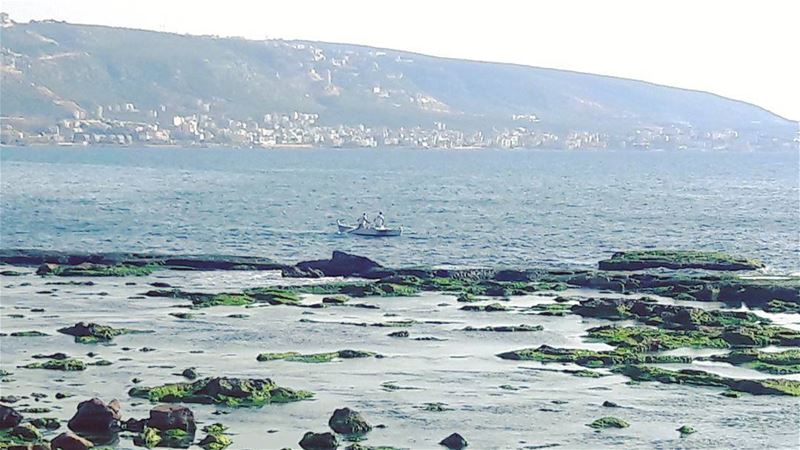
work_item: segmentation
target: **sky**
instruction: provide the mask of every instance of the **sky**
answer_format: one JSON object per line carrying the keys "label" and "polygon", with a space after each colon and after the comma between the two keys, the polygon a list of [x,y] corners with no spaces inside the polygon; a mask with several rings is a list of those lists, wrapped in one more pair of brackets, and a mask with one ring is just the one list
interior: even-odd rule
{"label": "sky", "polygon": [[753,103],[790,119],[800,121],[800,0],[517,0],[466,1],[444,0],[280,0],[203,0],[2,0],[0,8],[17,21],[51,19],[183,33],[243,37],[253,39],[273,38],[314,40],[358,44],[412,51],[438,56],[521,64],[624,77],[713,93]]}

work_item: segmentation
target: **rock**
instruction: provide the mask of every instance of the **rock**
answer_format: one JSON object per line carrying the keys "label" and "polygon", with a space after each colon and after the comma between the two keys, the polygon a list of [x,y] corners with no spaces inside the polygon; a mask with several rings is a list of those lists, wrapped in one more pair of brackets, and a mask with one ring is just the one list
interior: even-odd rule
{"label": "rock", "polygon": [[607,416],[596,420],[586,426],[598,429],[613,428],[626,428],[630,426],[627,422],[621,419],[611,416]]}
{"label": "rock", "polygon": [[126,431],[141,433],[144,429],[147,423],[147,419],[135,419],[131,418],[121,424],[121,428]]}
{"label": "rock", "polygon": [[20,413],[15,410],[14,409],[4,405],[0,405],[0,429],[8,429],[16,427],[22,421],[23,417]]}
{"label": "rock", "polygon": [[370,274],[370,272],[378,271],[383,268],[380,264],[368,258],[339,251],[333,251],[331,260],[321,260],[302,262],[296,265],[296,268],[304,272],[312,270],[318,270],[326,276],[364,276]]}
{"label": "rock", "polygon": [[441,441],[440,440],[439,444],[448,448],[452,450],[459,450],[464,448],[468,446],[468,442],[458,433],[453,433]]}
{"label": "rock", "polygon": [[334,434],[329,432],[321,433],[316,433],[309,431],[303,437],[299,443],[300,447],[306,450],[333,450],[337,448],[339,444],[338,438]]}
{"label": "rock", "polygon": [[314,395],[310,392],[295,390],[279,386],[269,379],[254,379],[218,377],[201,379],[190,383],[175,383],[152,387],[135,387],[129,390],[129,395],[134,397],[145,398],[153,402],[163,402],[174,403],[178,402],[212,404],[224,404],[228,406],[239,406],[243,407],[260,406],[271,403],[283,403],[308,399]]}
{"label": "rock", "polygon": [[55,430],[61,427],[58,419],[52,418],[36,418],[29,421],[31,424],[40,429]]}
{"label": "rock", "polygon": [[303,270],[296,266],[290,266],[284,267],[281,271],[282,277],[287,278],[320,278],[324,276],[323,272],[317,269],[309,269]]}
{"label": "rock", "polygon": [[683,251],[657,250],[618,252],[613,254],[611,259],[600,261],[598,265],[600,270],[619,271],[617,270],[628,271],[655,268],[680,269],[697,269],[726,271],[753,270],[765,267],[761,261],[735,257],[717,252]]}
{"label": "rock", "polygon": [[610,407],[615,408],[620,406],[617,403],[609,401],[604,401],[602,405],[604,407]]}
{"label": "rock", "polygon": [[39,266],[36,272],[37,275],[45,275],[50,274],[56,271],[59,267],[59,264],[45,263]]}
{"label": "rock", "polygon": [[334,411],[328,422],[329,426],[336,432],[340,434],[363,434],[369,432],[372,428],[366,421],[360,413],[349,408],[345,407]]}
{"label": "rock", "polygon": [[677,431],[682,435],[680,436],[684,436],[695,433],[696,431],[693,427],[686,425],[684,425],[675,430]]}
{"label": "rock", "polygon": [[168,283],[164,282],[154,282],[150,284],[152,287],[159,288],[169,288],[173,287]]}
{"label": "rock", "polygon": [[223,434],[209,434],[199,442],[198,445],[207,450],[220,450],[229,446],[232,444],[232,440],[227,436]]}
{"label": "rock", "polygon": [[79,403],[76,414],[72,417],[68,423],[68,427],[75,432],[79,432],[102,434],[113,430],[118,427],[120,418],[120,404],[117,400],[113,400],[108,404],[97,398],[96,398]]}
{"label": "rock", "polygon": [[94,443],[71,432],[68,431],[59,435],[50,442],[51,446],[53,450],[87,450],[94,447]]}
{"label": "rock", "polygon": [[199,375],[194,368],[188,368],[184,370],[183,370],[181,374],[183,376],[188,379],[192,380],[196,379],[200,376]]}
{"label": "rock", "polygon": [[192,411],[187,407],[176,405],[158,405],[150,410],[147,426],[155,428],[164,431],[171,429],[179,429],[190,433],[195,431],[196,427],[195,420]]}
{"label": "rock", "polygon": [[400,330],[402,331],[398,331],[390,333],[386,336],[392,337],[405,338],[409,337],[409,332],[405,330]]}
{"label": "rock", "polygon": [[11,436],[27,441],[38,441],[42,439],[42,435],[40,431],[33,425],[28,423],[15,426],[10,433]]}

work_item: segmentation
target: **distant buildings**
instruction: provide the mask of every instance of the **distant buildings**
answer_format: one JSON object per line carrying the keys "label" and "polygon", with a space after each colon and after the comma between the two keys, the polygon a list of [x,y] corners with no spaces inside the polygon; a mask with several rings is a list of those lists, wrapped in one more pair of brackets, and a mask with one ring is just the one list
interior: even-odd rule
{"label": "distant buildings", "polygon": [[[482,148],[534,148],[580,150],[600,150],[605,149],[678,150],[690,148],[748,150],[758,148],[799,148],[800,138],[785,142],[754,136],[745,137],[733,129],[698,132],[687,124],[642,127],[617,135],[588,130],[572,130],[560,133],[549,131],[547,122],[532,114],[516,114],[511,116],[511,122],[520,123],[517,127],[487,130],[458,130],[439,120],[426,127],[371,127],[364,124],[322,125],[320,114],[296,111],[288,112],[269,112],[257,119],[235,119],[215,116],[209,103],[199,101],[194,114],[176,114],[163,104],[152,110],[140,111],[134,103],[125,103],[95,106],[90,114],[76,106],[71,119],[65,119],[44,127],[30,127],[23,118],[3,118],[0,134],[0,143],[4,145],[143,145],[224,146],[262,148],[297,147],[361,147],[368,148],[401,147],[451,149]],[[375,87],[373,93],[380,95],[381,87]]]}

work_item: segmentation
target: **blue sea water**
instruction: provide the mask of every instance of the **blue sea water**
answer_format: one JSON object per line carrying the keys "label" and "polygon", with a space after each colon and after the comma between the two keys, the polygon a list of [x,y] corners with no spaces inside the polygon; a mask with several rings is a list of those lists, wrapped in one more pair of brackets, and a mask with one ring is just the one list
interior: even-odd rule
{"label": "blue sea water", "polygon": [[[636,248],[667,248],[717,250],[761,258],[776,272],[800,271],[800,174],[800,156],[795,152],[741,153],[688,151],[680,152],[606,151],[602,152],[389,150],[248,150],[179,148],[1,148],[0,153],[1,198],[0,245],[4,248],[35,248],[77,251],[132,251],[261,255],[285,262],[325,257],[335,248],[368,256],[390,265],[449,264],[468,266],[590,266],[616,250]],[[364,211],[372,215],[383,210],[390,225],[404,225],[403,237],[379,239],[337,235],[335,223],[338,217],[352,221]]]}

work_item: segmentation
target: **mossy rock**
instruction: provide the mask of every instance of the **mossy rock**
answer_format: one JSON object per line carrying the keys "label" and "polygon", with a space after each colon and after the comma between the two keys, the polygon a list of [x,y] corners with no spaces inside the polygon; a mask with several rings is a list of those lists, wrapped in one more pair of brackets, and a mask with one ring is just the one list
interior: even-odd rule
{"label": "mossy rock", "polygon": [[167,384],[153,387],[134,387],[129,392],[130,396],[148,399],[152,402],[159,402],[174,403],[178,402],[191,403],[216,404],[234,407],[256,407],[272,403],[285,403],[309,399],[314,395],[310,392],[290,389],[279,386],[269,379],[208,378],[192,382]]}
{"label": "mossy rock", "polygon": [[616,428],[620,429],[627,428],[631,425],[629,423],[621,419],[611,416],[607,416],[596,420],[586,426],[588,426],[597,429],[601,429]]}
{"label": "mossy rock", "polygon": [[377,353],[355,350],[338,350],[340,351],[312,354],[301,354],[297,352],[269,353],[258,354],[257,361],[263,361],[283,360],[287,361],[310,363],[323,363],[330,362],[336,359],[348,359],[374,357],[380,357]]}
{"label": "mossy rock", "polygon": [[509,309],[505,305],[498,303],[493,303],[486,305],[466,305],[460,308],[461,310],[468,311],[491,312],[507,311]]}
{"label": "mossy rock", "polygon": [[149,264],[141,266],[130,265],[128,264],[104,265],[86,263],[78,265],[47,265],[46,271],[43,265],[36,273],[40,275],[48,275],[69,277],[70,276],[103,277],[147,276],[162,267],[156,264]]}
{"label": "mossy rock", "polygon": [[612,371],[623,374],[636,381],[656,381],[668,384],[687,384],[699,386],[726,387],[734,391],[746,392],[756,395],[777,395],[800,396],[800,381],[781,379],[737,379],[725,377],[699,370],[687,369],[673,371],[655,367],[636,365],[629,365],[612,369]]}
{"label": "mossy rock", "polygon": [[49,335],[43,332],[35,330],[30,330],[32,331],[23,331],[13,332],[9,334],[9,336],[14,337],[40,337],[49,336]]}
{"label": "mossy rock", "polygon": [[86,369],[86,365],[83,361],[73,358],[66,359],[52,359],[47,361],[32,363],[22,366],[23,368],[32,369],[42,369],[66,371],[82,371]]}
{"label": "mossy rock", "polygon": [[636,251],[617,252],[609,259],[600,261],[599,270],[640,270],[654,268],[681,269],[696,269],[730,271],[745,270],[755,270],[765,267],[762,261],[733,256],[719,252],[690,251],[676,250],[640,250]]}
{"label": "mossy rock", "polygon": [[497,356],[503,359],[514,360],[565,363],[572,363],[590,368],[616,366],[628,364],[663,363],[691,363],[691,357],[671,355],[654,355],[624,350],[606,351],[598,351],[583,349],[574,349],[556,348],[543,345],[537,348],[524,349],[498,354]]}
{"label": "mossy rock", "polygon": [[708,358],[713,361],[727,362],[731,364],[750,368],[761,372],[780,375],[787,375],[800,373],[800,349],[793,349],[776,352],[766,352],[753,349],[738,349],[724,355],[714,355]]}
{"label": "mossy rock", "polygon": [[58,330],[61,333],[74,336],[75,342],[87,344],[108,342],[112,341],[114,337],[125,334],[129,334],[152,333],[154,331],[144,330],[138,330],[123,328],[114,328],[110,326],[102,325],[95,323],[78,322],[75,326],[62,328]]}

